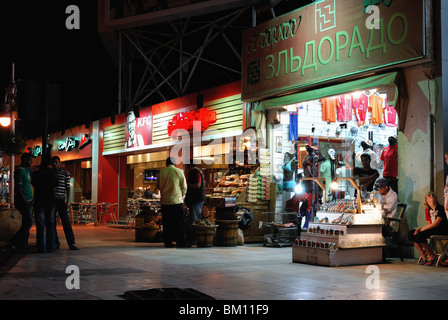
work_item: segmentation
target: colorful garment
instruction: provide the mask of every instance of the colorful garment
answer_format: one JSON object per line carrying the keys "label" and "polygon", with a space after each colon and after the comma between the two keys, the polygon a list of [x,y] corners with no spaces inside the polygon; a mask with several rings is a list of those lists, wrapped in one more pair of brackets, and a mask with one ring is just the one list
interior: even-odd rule
{"label": "colorful garment", "polygon": [[371,94],[369,98],[371,114],[372,116],[372,123],[376,125],[383,123],[383,99],[375,94]]}
{"label": "colorful garment", "polygon": [[384,118],[384,122],[386,126],[391,127],[396,127],[397,125],[396,121],[397,117],[397,113],[396,109],[392,106],[387,105],[387,99],[385,99]]}
{"label": "colorful garment", "polygon": [[338,97],[329,97],[331,98],[326,98],[319,100],[322,104],[322,120],[325,122],[336,122],[337,117],[336,116],[337,112],[337,108],[340,104],[339,99]]}
{"label": "colorful garment", "polygon": [[368,105],[369,99],[365,94],[360,94],[362,95],[358,98],[353,98],[353,107],[355,114],[358,126],[360,126],[364,125],[368,109]]}
{"label": "colorful garment", "polygon": [[353,99],[351,94],[344,94],[339,97],[340,99],[340,103],[338,107],[337,108],[337,121],[342,122],[350,121],[352,120],[353,112]]}

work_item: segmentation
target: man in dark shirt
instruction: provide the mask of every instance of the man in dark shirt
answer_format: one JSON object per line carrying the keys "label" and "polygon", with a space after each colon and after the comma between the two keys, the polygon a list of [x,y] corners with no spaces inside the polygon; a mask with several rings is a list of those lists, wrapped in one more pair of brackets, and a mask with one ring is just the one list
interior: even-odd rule
{"label": "man in dark shirt", "polygon": [[364,187],[369,192],[373,191],[374,186],[375,182],[379,176],[379,174],[377,170],[376,169],[372,169],[370,165],[371,159],[370,155],[366,153],[361,154],[361,160],[363,167],[364,168],[355,167],[354,172],[354,176],[359,178],[360,187]]}
{"label": "man in dark shirt", "polygon": [[[54,206],[55,210],[54,214],[55,216],[57,212],[61,220],[66,239],[68,245],[71,250],[79,250],[75,243],[75,239],[73,230],[70,221],[68,212],[68,208],[70,205],[70,176],[69,172],[60,168],[60,159],[57,155],[52,158],[52,165],[55,176],[56,181],[54,182],[56,183],[54,191]],[[56,224],[54,224],[55,244],[58,249],[60,245],[56,228]]]}
{"label": "man in dark shirt", "polygon": [[54,205],[54,198],[55,176],[49,165],[51,160],[50,155],[43,155],[41,164],[39,169],[33,172],[31,176],[31,184],[34,188],[34,206],[36,229],[36,239],[38,251],[42,253],[55,251],[55,244],[54,229],[55,219],[53,207]]}

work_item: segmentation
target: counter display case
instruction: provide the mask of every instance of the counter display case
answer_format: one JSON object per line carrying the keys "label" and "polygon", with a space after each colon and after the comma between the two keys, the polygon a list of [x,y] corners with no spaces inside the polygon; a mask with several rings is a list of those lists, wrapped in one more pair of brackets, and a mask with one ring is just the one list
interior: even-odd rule
{"label": "counter display case", "polygon": [[317,212],[313,222],[310,223],[306,232],[302,232],[300,239],[297,239],[292,249],[292,258],[293,262],[327,266],[340,266],[382,263],[383,259],[382,254],[382,250],[385,245],[385,240],[382,234],[382,228],[384,224],[384,218],[385,210],[380,203],[362,203],[360,208],[349,202],[342,204],[340,200],[339,203],[329,203],[321,208],[326,210],[323,210]]}

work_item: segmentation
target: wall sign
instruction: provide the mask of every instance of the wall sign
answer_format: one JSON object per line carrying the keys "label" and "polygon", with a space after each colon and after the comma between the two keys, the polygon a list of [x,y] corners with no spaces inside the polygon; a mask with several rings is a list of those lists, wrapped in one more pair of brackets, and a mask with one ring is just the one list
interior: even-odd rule
{"label": "wall sign", "polygon": [[[170,137],[174,130],[178,129],[189,130],[193,129],[198,132],[202,132],[206,130],[210,125],[215,123],[217,120],[215,111],[210,111],[205,108],[201,108],[201,109],[188,112],[180,113],[176,114],[168,124],[167,130]],[[194,127],[195,124],[198,127]]]}
{"label": "wall sign", "polygon": [[92,142],[92,140],[89,136],[89,134],[84,134],[86,135],[82,135],[78,148],[79,149],[81,150]]}
{"label": "wall sign", "polygon": [[152,108],[147,108],[140,111],[140,116],[136,117],[133,111],[129,112],[127,116],[126,123],[126,137],[125,148],[141,147],[152,144],[152,128],[153,124],[152,113]]}
{"label": "wall sign", "polygon": [[62,142],[62,143],[58,145],[58,151],[69,151],[78,147],[79,145],[79,140],[75,139],[75,137],[67,137],[65,142]]}
{"label": "wall sign", "polygon": [[[344,0],[328,0],[316,2],[262,24],[243,33],[242,60],[242,101],[255,101],[280,94],[296,91],[302,87],[372,70],[427,58],[425,42],[425,0],[396,0],[378,1]],[[379,19],[373,19],[373,13],[366,9],[366,3],[376,5],[375,16]]]}

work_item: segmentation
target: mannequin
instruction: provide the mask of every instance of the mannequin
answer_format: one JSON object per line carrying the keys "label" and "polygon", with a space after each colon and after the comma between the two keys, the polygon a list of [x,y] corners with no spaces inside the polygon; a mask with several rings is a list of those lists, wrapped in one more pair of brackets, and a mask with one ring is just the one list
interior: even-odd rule
{"label": "mannequin", "polygon": [[335,150],[333,149],[329,149],[328,152],[329,157],[321,164],[320,168],[320,172],[325,179],[326,197],[327,201],[331,201],[331,184],[332,182],[335,178],[335,168],[336,164],[335,155]]}
{"label": "mannequin", "polygon": [[394,136],[388,137],[389,145],[390,146],[386,146],[382,151],[380,158],[384,163],[384,167],[383,176],[384,178],[388,179],[390,187],[398,194],[398,139]]}
{"label": "mannequin", "polygon": [[283,191],[293,192],[295,191],[296,183],[296,177],[298,165],[297,154],[297,144],[294,144],[294,148],[289,151],[285,153],[284,157],[283,166]]}

